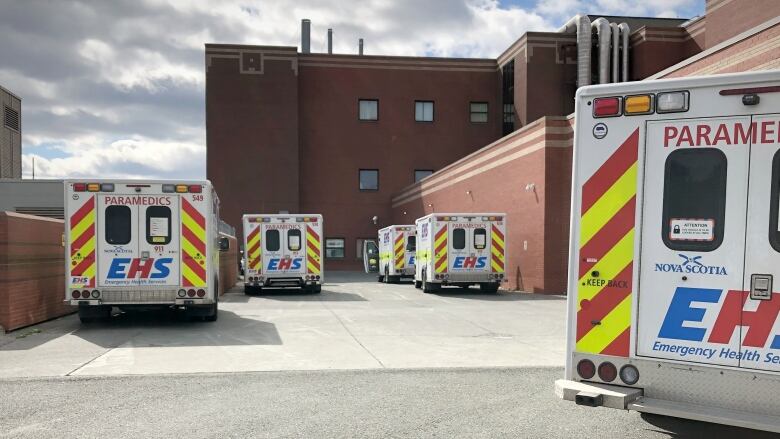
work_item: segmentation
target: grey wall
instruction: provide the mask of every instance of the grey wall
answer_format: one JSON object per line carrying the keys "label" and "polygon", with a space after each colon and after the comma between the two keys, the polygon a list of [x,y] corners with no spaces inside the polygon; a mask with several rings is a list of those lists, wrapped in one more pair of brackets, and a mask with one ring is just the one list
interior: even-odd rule
{"label": "grey wall", "polygon": [[1,180],[0,185],[0,211],[8,211],[59,218],[63,218],[64,196],[64,188],[62,180]]}

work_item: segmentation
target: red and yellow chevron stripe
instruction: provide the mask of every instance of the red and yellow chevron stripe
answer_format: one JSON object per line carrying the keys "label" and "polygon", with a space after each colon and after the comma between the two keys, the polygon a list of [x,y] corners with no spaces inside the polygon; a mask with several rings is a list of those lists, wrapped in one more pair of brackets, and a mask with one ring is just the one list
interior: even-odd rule
{"label": "red and yellow chevron stripe", "polygon": [[95,227],[96,213],[94,196],[90,196],[70,218],[70,234],[70,268],[71,288],[95,288],[96,266]]}
{"label": "red and yellow chevron stripe", "polygon": [[205,218],[185,197],[181,197],[181,234],[181,280],[183,286],[202,287],[206,287],[206,225]]}
{"label": "red and yellow chevron stripe", "polygon": [[505,252],[504,250],[505,246],[503,233],[498,228],[496,225],[492,225],[491,237],[492,239],[491,254],[491,271],[498,273],[503,273],[505,270]]}
{"label": "red and yellow chevron stripe", "polygon": [[317,275],[321,273],[321,242],[319,234],[307,224],[306,228],[307,250],[307,268],[308,272]]}
{"label": "red and yellow chevron stripe", "polygon": [[248,259],[247,264],[249,269],[258,271],[262,269],[261,258],[262,251],[261,244],[261,239],[260,226],[254,226],[254,228],[247,237],[247,255]]}
{"label": "red and yellow chevron stripe", "polygon": [[637,128],[593,175],[583,184],[580,226],[579,282],[577,294],[578,306],[576,336],[576,348],[578,352],[628,357],[629,353],[630,336],[635,215],[637,180],[638,141],[639,132]]}
{"label": "red and yellow chevron stripe", "polygon": [[404,267],[405,256],[404,249],[404,232],[400,232],[394,244],[395,268],[397,270],[402,270]]}
{"label": "red and yellow chevron stripe", "polygon": [[434,240],[434,263],[435,273],[441,273],[446,271],[448,267],[448,259],[447,255],[448,245],[448,237],[447,232],[448,226],[444,225],[436,234]]}

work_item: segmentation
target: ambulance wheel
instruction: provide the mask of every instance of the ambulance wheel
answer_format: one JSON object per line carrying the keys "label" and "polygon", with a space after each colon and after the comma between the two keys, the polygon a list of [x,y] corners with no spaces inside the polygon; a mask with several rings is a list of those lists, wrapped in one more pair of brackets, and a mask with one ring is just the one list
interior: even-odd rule
{"label": "ambulance wheel", "polygon": [[95,322],[95,318],[91,317],[79,317],[81,323],[84,324],[90,324]]}
{"label": "ambulance wheel", "polygon": [[245,295],[253,295],[254,291],[254,289],[253,287],[249,285],[245,285],[244,287],[244,291]]}
{"label": "ambulance wheel", "polygon": [[433,293],[439,291],[439,285],[433,284],[427,282],[427,273],[423,273],[422,286],[423,292],[428,293]]}
{"label": "ambulance wheel", "polygon": [[420,281],[415,280],[414,283],[414,287],[417,289],[421,289],[422,285],[422,282]]}
{"label": "ambulance wheel", "polygon": [[384,273],[385,273],[383,277],[384,279],[384,283],[390,283],[390,280],[389,271],[387,267],[385,267]]}
{"label": "ambulance wheel", "polygon": [[497,293],[499,288],[499,284],[497,283],[484,283],[480,284],[480,291],[484,293],[489,293],[493,294]]}
{"label": "ambulance wheel", "polygon": [[322,284],[312,285],[312,292],[316,294],[322,293],[321,292],[322,288]]}
{"label": "ambulance wheel", "polygon": [[382,275],[378,275],[378,282],[383,283],[384,281],[384,276]]}
{"label": "ambulance wheel", "polygon": [[218,304],[216,301],[211,307],[211,311],[209,315],[204,316],[204,320],[210,322],[212,322],[217,321],[218,317]]}

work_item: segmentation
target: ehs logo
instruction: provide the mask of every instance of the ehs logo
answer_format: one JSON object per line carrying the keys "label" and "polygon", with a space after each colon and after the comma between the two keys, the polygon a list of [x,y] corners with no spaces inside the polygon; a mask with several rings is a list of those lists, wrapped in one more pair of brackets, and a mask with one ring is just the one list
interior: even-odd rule
{"label": "ehs logo", "polygon": [[460,256],[455,258],[453,266],[454,269],[481,269],[486,267],[487,257],[466,257]]}
{"label": "ehs logo", "polygon": [[139,258],[116,258],[112,260],[107,276],[108,279],[163,279],[168,277],[170,273],[168,265],[172,263],[173,258],[162,258],[158,259],[150,258],[143,260]]}
{"label": "ehs logo", "polygon": [[654,270],[657,272],[667,272],[696,274],[715,275],[724,276],[728,274],[724,266],[711,266],[703,264],[701,261],[702,256],[692,256],[692,257],[682,254],[677,254],[682,259],[681,263],[656,263]]}
{"label": "ehs logo", "polygon": [[297,270],[301,268],[302,264],[302,258],[293,258],[295,259],[286,258],[282,259],[278,258],[272,258],[269,262],[267,270],[271,271],[282,270]]}
{"label": "ehs logo", "polygon": [[415,256],[413,255],[409,257],[408,264],[406,265],[415,265],[416,261],[415,260]]}
{"label": "ehs logo", "polygon": [[705,340],[709,343],[729,344],[735,331],[740,331],[743,336],[743,346],[763,348],[767,346],[767,341],[771,342],[770,349],[780,349],[780,334],[772,334],[772,329],[780,311],[780,300],[777,296],[773,300],[761,301],[755,311],[744,311],[743,306],[748,296],[748,292],[731,290],[727,291],[712,329],[707,336],[708,328],[695,327],[695,323],[703,321],[707,312],[714,312],[708,309],[694,306],[693,302],[708,303],[719,303],[723,294],[723,290],[717,289],[677,287],[658,335],[661,338],[701,342]]}
{"label": "ehs logo", "polygon": [[429,232],[427,223],[426,223],[422,225],[421,238],[422,239],[424,239],[428,237]]}

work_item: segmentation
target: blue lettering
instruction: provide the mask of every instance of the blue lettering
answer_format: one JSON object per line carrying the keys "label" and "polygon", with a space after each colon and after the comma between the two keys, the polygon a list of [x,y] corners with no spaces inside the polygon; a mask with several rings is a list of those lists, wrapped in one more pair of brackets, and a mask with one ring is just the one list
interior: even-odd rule
{"label": "blue lettering", "polygon": [[172,258],[163,258],[155,260],[154,267],[157,271],[150,276],[151,279],[163,279],[168,277],[170,273],[170,269],[166,265],[172,263]]}
{"label": "blue lettering", "polygon": [[415,265],[415,256],[410,256],[409,260],[408,265]]}
{"label": "blue lettering", "polygon": [[778,336],[775,336],[772,343],[770,347],[772,349],[780,349],[780,335],[776,335]]}
{"label": "blue lettering", "polygon": [[116,258],[113,259],[107,275],[107,279],[125,279],[125,265],[129,263],[132,260],[129,258]]}
{"label": "blue lettering", "polygon": [[301,263],[302,259],[300,258],[295,258],[292,262],[291,270],[297,270],[301,268]]}
{"label": "blue lettering", "polygon": [[463,265],[464,257],[460,256],[458,257],[456,257],[453,264],[453,268],[458,269],[464,268],[463,267]]}
{"label": "blue lettering", "polygon": [[478,269],[485,268],[486,266],[486,262],[487,258],[485,257],[479,257],[477,260],[476,267],[474,267]]}
{"label": "blue lettering", "polygon": [[269,261],[268,270],[277,270],[278,261],[279,261],[278,259],[274,258]]}
{"label": "blue lettering", "polygon": [[706,332],[706,328],[693,328],[682,326],[686,322],[701,322],[707,309],[690,307],[692,302],[702,302],[717,303],[722,293],[722,290],[714,289],[678,287],[671,302],[663,323],[659,332],[659,337],[662,338],[695,341],[702,341]]}

